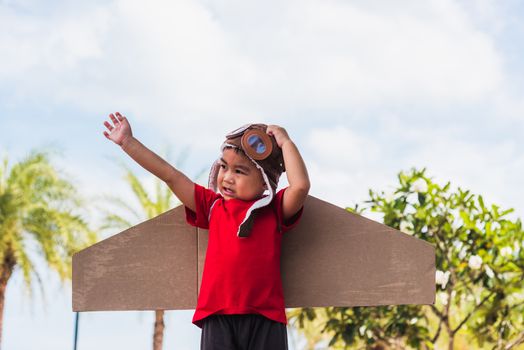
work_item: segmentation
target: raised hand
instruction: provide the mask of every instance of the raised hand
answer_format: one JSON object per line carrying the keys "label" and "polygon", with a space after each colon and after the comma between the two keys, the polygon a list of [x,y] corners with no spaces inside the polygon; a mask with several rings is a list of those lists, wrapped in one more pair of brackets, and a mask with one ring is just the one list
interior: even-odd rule
{"label": "raised hand", "polygon": [[281,148],[286,141],[290,140],[290,138],[287,132],[284,128],[277,125],[268,125],[266,132],[269,135],[274,136],[278,146]]}
{"label": "raised hand", "polygon": [[112,124],[107,121],[104,121],[104,124],[109,131],[109,133],[106,131],[102,132],[106,138],[112,141],[121,146],[126,138],[132,137],[132,131],[129,123],[127,119],[118,112],[114,114],[112,112],[109,116],[112,122]]}

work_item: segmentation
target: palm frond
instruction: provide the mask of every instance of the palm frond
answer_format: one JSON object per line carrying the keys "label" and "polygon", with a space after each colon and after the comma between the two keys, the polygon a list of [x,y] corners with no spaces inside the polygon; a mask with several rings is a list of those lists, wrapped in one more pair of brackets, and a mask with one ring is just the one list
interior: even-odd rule
{"label": "palm frond", "polygon": [[43,256],[48,266],[55,270],[62,280],[71,278],[71,262],[73,253],[97,241],[97,236],[88,226],[87,222],[78,214],[73,213],[81,210],[82,200],[77,194],[75,187],[50,162],[50,155],[55,152],[51,151],[33,151],[26,157],[9,168],[7,155],[0,165],[0,264],[9,256],[14,257],[15,264],[14,269],[21,270],[26,288],[31,297],[33,291],[32,285],[35,278],[38,282],[44,298],[45,296],[44,284],[28,251],[35,245],[37,253]]}
{"label": "palm frond", "polygon": [[143,209],[149,214],[151,212],[152,202],[148,194],[143,185],[139,180],[135,174],[128,170],[125,179],[129,184],[135,196],[138,200]]}
{"label": "palm frond", "polygon": [[31,292],[31,277],[33,272],[35,271],[33,263],[26,252],[26,248],[23,240],[12,240],[11,242],[14,256],[18,266],[23,272],[24,283],[29,292]]}
{"label": "palm frond", "polygon": [[104,217],[103,224],[99,227],[98,228],[99,230],[118,229],[125,229],[131,227],[132,225],[131,223],[120,216],[119,216],[115,214],[111,214],[110,212],[106,212],[106,216]]}
{"label": "palm frond", "polygon": [[0,167],[0,194],[1,196],[4,192],[5,193],[7,185],[7,176],[6,176],[8,169],[8,159],[7,154],[4,158],[2,163]]}
{"label": "palm frond", "polygon": [[[135,208],[125,201],[120,198],[113,196],[107,195],[103,195],[99,197],[104,200],[104,201],[113,205],[117,207],[121,208],[125,210],[131,214],[137,219],[135,220],[144,220],[143,215],[140,214]],[[99,210],[103,212],[108,213],[108,211],[99,207]]]}

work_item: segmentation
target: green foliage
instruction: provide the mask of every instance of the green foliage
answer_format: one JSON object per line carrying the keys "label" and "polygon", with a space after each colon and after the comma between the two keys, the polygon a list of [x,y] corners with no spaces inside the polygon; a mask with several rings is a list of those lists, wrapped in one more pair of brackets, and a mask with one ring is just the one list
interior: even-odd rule
{"label": "green foliage", "polygon": [[51,165],[48,152],[33,152],[23,160],[9,168],[8,158],[6,156],[0,166],[0,254],[1,272],[8,279],[17,267],[22,270],[26,286],[31,294],[32,277],[36,277],[41,284],[41,280],[34,268],[34,263],[28,253],[28,246],[36,246],[39,252],[51,268],[56,271],[62,280],[71,278],[71,263],[73,254],[96,241],[96,234],[89,229],[87,224],[78,213],[83,204],[79,198],[73,185]]}
{"label": "green foliage", "polygon": [[369,210],[382,214],[384,224],[431,243],[436,249],[437,285],[437,300],[435,305],[427,306],[410,305],[362,308],[327,308],[328,319],[323,330],[333,335],[331,346],[351,345],[380,346],[387,348],[432,348],[447,332],[448,345],[451,349],[456,334],[466,334],[471,342],[480,346],[489,345],[495,349],[511,348],[524,340],[524,288],[522,283],[524,267],[524,233],[520,219],[512,220],[506,218],[514,209],[503,210],[497,205],[487,205],[482,197],[460,188],[452,191],[450,182],[441,187],[425,175],[425,170],[411,169],[408,173],[399,172],[397,188],[391,193],[369,191],[370,198],[358,212],[358,206],[348,210],[359,213]]}

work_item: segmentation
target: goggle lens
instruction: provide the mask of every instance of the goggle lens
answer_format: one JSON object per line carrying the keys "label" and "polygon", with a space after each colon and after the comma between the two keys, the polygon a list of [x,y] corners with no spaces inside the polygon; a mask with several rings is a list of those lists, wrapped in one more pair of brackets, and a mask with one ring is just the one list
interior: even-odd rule
{"label": "goggle lens", "polygon": [[252,149],[258,154],[263,154],[266,150],[266,146],[263,140],[257,135],[250,135],[247,140],[248,143],[251,148]]}

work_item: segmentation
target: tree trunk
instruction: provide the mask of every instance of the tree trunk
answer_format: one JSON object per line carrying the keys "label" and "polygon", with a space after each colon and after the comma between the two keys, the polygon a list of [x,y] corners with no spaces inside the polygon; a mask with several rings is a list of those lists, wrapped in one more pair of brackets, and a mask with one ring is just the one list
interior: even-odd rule
{"label": "tree trunk", "polygon": [[[7,282],[2,278],[0,276],[0,350],[1,348],[2,337],[3,321],[4,301]],[[4,273],[3,269],[1,272],[0,270],[0,274],[3,278]]]}
{"label": "tree trunk", "polygon": [[155,313],[154,338],[153,336],[153,349],[156,350],[162,350],[163,344],[163,337],[165,325],[163,315],[164,317],[164,310],[156,310]]}
{"label": "tree trunk", "polygon": [[8,281],[12,274],[14,266],[14,261],[11,257],[10,254],[6,254],[5,258],[0,267],[0,350],[1,348],[2,341],[3,319],[3,315],[5,298],[5,294]]}

